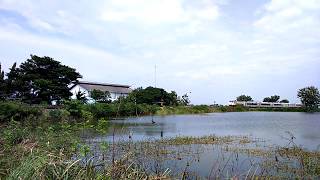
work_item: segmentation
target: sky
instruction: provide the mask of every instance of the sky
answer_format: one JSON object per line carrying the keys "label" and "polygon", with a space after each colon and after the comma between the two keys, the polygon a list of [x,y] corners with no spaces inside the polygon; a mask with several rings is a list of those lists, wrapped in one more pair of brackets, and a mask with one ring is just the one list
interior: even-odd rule
{"label": "sky", "polygon": [[312,85],[320,88],[320,0],[134,0],[106,0],[102,1],[94,0],[0,0],[0,61],[6,72],[14,62],[20,63],[29,58],[31,54],[42,56],[49,56],[69,66],[76,68],[82,75],[84,80],[89,81],[132,85],[132,88],[152,86],[162,87],[168,91],[174,90],[180,95],[188,93],[193,104],[208,104],[217,103],[224,104],[242,94],[250,95],[255,100],[259,101],[268,96],[276,94],[298,104],[297,89]]}

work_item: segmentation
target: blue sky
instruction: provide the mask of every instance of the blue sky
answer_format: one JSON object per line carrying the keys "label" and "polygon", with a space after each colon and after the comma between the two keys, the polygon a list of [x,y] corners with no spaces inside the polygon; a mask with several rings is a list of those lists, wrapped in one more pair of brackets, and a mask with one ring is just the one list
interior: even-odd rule
{"label": "blue sky", "polygon": [[44,0],[0,0],[0,60],[6,69],[15,62],[19,63],[26,60],[30,54],[53,57],[65,64],[76,68],[83,75],[84,80],[132,85],[134,87],[154,85],[154,65],[157,64],[157,86],[176,91],[180,94],[191,92],[190,97],[193,104],[226,103],[241,94],[249,94],[256,100],[260,100],[267,96],[277,94],[294,102],[299,102],[295,95],[298,89],[306,86],[313,85],[320,88],[320,0],[163,0],[109,0],[103,1],[75,0],[58,0],[54,1]]}

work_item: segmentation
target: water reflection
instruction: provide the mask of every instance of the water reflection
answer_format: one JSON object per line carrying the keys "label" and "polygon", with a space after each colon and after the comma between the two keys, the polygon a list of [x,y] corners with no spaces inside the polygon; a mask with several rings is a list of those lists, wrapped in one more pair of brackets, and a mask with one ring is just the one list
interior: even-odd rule
{"label": "water reflection", "polygon": [[[153,138],[157,139],[161,138],[161,133],[164,137],[189,136],[203,136],[213,134],[221,136],[232,135],[248,135],[267,140],[271,144],[282,145],[288,141],[282,138],[288,134],[285,132],[290,132],[296,137],[295,142],[303,147],[314,150],[320,145],[320,135],[319,131],[320,125],[320,113],[315,113],[311,114],[307,113],[265,112],[242,112],[240,113],[216,113],[200,115],[183,115],[161,116],[151,116],[128,118],[120,120],[112,120],[111,123],[108,134],[103,136],[99,135],[95,136],[105,140],[111,140],[113,132],[115,132],[116,139],[131,134],[133,140],[135,141],[149,138]],[[152,119],[155,123],[152,123]]]}

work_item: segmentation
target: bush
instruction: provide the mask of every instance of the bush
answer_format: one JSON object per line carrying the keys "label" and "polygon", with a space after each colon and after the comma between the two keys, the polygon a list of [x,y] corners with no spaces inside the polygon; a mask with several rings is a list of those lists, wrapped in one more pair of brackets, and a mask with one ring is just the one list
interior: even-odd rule
{"label": "bush", "polygon": [[52,121],[63,121],[68,120],[70,115],[69,111],[62,109],[59,109],[55,110],[50,110],[49,113],[49,119]]}
{"label": "bush", "polygon": [[72,117],[77,118],[81,118],[83,106],[82,102],[77,100],[72,100],[70,101],[66,101],[65,104],[65,109],[69,112]]}
{"label": "bush", "polygon": [[94,117],[92,113],[88,111],[82,110],[81,113],[81,117],[84,121],[88,122],[92,122],[94,118]]}
{"label": "bush", "polygon": [[108,129],[109,125],[109,121],[107,119],[103,118],[101,118],[101,120],[100,118],[98,122],[97,129],[96,130],[102,133],[106,133]]}
{"label": "bush", "polygon": [[10,121],[8,125],[4,131],[3,130],[2,136],[4,137],[2,137],[6,145],[13,146],[11,145],[20,144],[18,143],[22,142],[23,138],[27,136],[27,132],[26,129],[22,127],[20,123],[15,121]]}
{"label": "bush", "polygon": [[31,117],[35,117],[38,118],[42,113],[41,109],[37,107],[32,106],[19,102],[1,102],[0,105],[0,122],[7,122],[11,120],[18,121],[22,121],[27,119]]}
{"label": "bush", "polygon": [[94,104],[86,105],[85,108],[85,110],[91,112],[96,119],[100,119],[100,118],[116,116],[117,110],[116,106],[113,104],[100,103],[96,103]]}

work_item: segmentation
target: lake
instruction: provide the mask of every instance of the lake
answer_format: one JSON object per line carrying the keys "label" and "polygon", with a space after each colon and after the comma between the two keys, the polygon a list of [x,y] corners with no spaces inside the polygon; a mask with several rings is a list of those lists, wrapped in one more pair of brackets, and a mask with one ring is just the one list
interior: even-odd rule
{"label": "lake", "polygon": [[[250,153],[250,149],[258,149],[267,150],[271,147],[281,146],[290,148],[293,144],[287,145],[292,140],[297,145],[308,150],[320,150],[320,113],[280,112],[233,112],[229,113],[216,113],[188,115],[148,116],[112,120],[107,134],[84,133],[84,137],[92,149],[94,162],[101,162],[101,157],[108,156],[110,162],[115,151],[119,160],[123,154],[135,154],[131,158],[132,161],[136,162],[149,172],[162,172],[169,168],[170,174],[174,177],[181,177],[181,174],[188,173],[188,179],[192,179],[203,178],[212,179],[213,177],[226,178],[231,174],[241,178],[245,178],[247,174],[256,175],[274,175],[278,177],[281,171],[277,166],[273,166],[273,163],[281,163],[288,164],[294,168],[299,168],[299,162],[295,159],[279,154],[275,151],[268,155],[263,155],[263,151],[254,151],[257,152],[262,152],[262,155],[257,155]],[[162,145],[158,143],[153,143],[157,140],[174,138],[178,136],[183,136],[204,137],[202,136],[214,135],[223,137],[228,136],[246,136],[254,139],[253,143],[243,144],[239,143],[213,144],[168,145]],[[110,145],[110,151],[106,152],[102,152],[100,148],[100,142],[120,143],[117,146]],[[293,172],[288,173],[285,168],[281,176],[290,179],[295,177]],[[264,164],[270,164],[271,166],[265,168]],[[279,162],[274,162],[276,156]],[[139,144],[140,141],[148,143],[144,143]],[[125,146],[120,145],[124,142]]]}
{"label": "lake", "polygon": [[161,138],[161,131],[164,137],[189,136],[196,136],[215,135],[219,136],[236,135],[246,135],[266,140],[267,144],[281,145],[285,145],[290,137],[289,132],[295,137],[294,142],[299,145],[310,150],[315,150],[320,148],[320,113],[283,112],[232,112],[228,113],[216,113],[189,115],[148,116],[127,118],[120,120],[112,120],[110,129],[108,134],[103,136],[97,135],[94,137],[89,137],[98,140],[106,140],[111,141],[114,128],[115,130],[115,139],[123,139],[128,138],[130,134],[133,140],[156,139]]}

